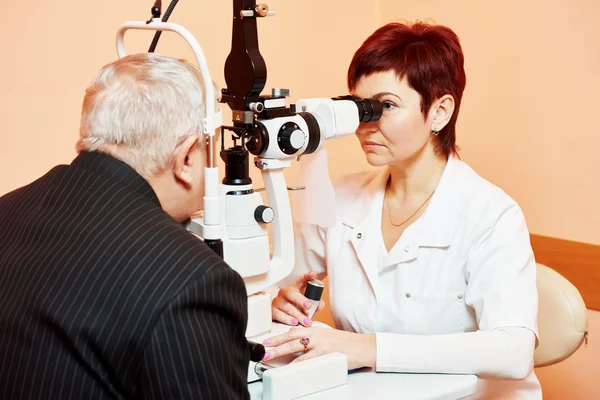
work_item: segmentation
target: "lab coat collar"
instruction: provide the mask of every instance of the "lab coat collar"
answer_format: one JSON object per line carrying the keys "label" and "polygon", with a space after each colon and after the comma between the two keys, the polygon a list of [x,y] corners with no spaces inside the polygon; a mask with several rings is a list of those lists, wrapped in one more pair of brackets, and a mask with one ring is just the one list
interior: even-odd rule
{"label": "lab coat collar", "polygon": [[377,194],[385,190],[385,187],[390,175],[389,168],[385,167],[378,171],[377,171],[367,177],[368,181],[353,203],[345,207],[345,209],[341,211],[341,222],[351,228],[355,228],[358,226],[363,224],[369,215],[367,215]]}
{"label": "lab coat collar", "polygon": [[[460,166],[460,160],[450,156],[437,188],[426,210],[418,222],[418,227],[416,231],[415,244],[421,247],[448,247],[452,243],[460,213],[460,203],[462,196],[461,181],[458,177]],[[341,213],[341,219],[342,223],[352,228],[364,225],[369,217],[369,210],[376,195],[384,191],[391,171],[386,167],[375,173],[354,202]]]}

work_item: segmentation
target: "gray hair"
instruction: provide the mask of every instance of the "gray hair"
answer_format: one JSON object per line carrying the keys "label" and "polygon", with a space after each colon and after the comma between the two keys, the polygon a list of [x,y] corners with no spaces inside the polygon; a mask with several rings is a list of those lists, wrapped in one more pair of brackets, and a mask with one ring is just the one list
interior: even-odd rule
{"label": "gray hair", "polygon": [[195,135],[202,139],[203,119],[206,115],[205,104],[205,87],[199,71],[188,62],[153,53],[142,53],[127,56],[105,66],[98,72],[85,94],[81,115],[80,138],[76,146],[77,151],[102,151],[110,153],[110,149],[118,148],[120,157],[142,175],[146,177],[163,170],[170,164],[175,148],[189,136]]}

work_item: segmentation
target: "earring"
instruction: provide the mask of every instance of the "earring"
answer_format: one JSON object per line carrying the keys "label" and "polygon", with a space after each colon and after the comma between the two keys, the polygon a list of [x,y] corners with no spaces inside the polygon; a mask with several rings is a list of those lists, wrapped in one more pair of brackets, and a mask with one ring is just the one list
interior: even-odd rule
{"label": "earring", "polygon": [[438,131],[434,128],[432,128],[432,132],[431,132],[434,136],[438,136],[439,135],[439,131]]}

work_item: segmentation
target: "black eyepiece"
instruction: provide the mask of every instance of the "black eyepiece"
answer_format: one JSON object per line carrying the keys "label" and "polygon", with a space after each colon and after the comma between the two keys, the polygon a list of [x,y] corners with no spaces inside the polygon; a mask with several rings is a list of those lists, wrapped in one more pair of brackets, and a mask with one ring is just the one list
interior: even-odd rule
{"label": "black eyepiece", "polygon": [[360,98],[349,95],[333,98],[333,100],[350,100],[354,102],[358,107],[359,119],[360,122],[373,122],[377,121],[381,118],[383,111],[383,104],[379,101],[375,99],[366,98]]}

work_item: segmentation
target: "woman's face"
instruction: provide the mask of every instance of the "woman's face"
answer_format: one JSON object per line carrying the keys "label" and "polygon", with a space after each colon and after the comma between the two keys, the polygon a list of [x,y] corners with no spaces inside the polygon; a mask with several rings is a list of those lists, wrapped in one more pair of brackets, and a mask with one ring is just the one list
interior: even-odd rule
{"label": "woman's face", "polygon": [[[424,118],[421,108],[421,99],[419,93],[410,87],[405,79],[399,80],[393,70],[362,77],[357,84],[353,95],[363,98],[374,98],[383,103],[383,115],[378,122],[361,123],[356,133],[370,165],[377,166],[396,164],[401,164],[430,146],[433,151],[432,128],[436,119],[436,110],[438,102],[433,104],[426,118]],[[443,126],[433,126],[437,130],[441,130]]]}

